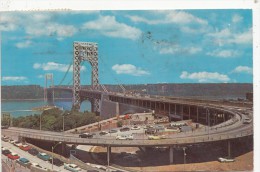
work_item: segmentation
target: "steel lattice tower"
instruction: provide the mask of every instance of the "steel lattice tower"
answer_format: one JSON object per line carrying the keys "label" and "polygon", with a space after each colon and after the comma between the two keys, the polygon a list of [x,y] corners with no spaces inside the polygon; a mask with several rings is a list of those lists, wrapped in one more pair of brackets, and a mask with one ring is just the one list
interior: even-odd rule
{"label": "steel lattice tower", "polygon": [[[49,80],[51,85],[49,86],[52,87],[54,86],[53,78],[53,74],[52,73],[48,73],[46,74],[45,75],[45,80],[44,95],[44,101],[47,102],[47,94],[48,82]],[[53,102],[54,100],[54,91],[53,89],[52,96]]]}
{"label": "steel lattice tower", "polygon": [[[92,68],[91,77],[91,81],[92,89],[95,90],[99,90],[98,66],[98,47],[97,43],[85,42],[74,42],[74,46],[73,44],[74,50],[73,71],[73,105],[76,110],[80,110],[80,97],[79,93],[80,89],[80,65],[82,61],[88,61],[90,64]],[[94,98],[91,102],[92,106],[92,111],[96,112],[99,111],[99,100]]]}

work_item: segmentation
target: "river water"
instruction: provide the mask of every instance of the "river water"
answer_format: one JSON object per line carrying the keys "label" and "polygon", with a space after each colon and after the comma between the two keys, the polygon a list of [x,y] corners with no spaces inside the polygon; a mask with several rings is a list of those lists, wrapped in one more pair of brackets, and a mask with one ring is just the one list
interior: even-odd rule
{"label": "river water", "polygon": [[[1,104],[1,112],[6,112],[11,113],[13,117],[25,116],[33,114],[39,114],[40,112],[31,111],[27,111],[30,110],[33,108],[42,106],[47,105],[47,102],[45,102],[42,100],[19,100],[14,101],[14,100],[12,101],[2,101]],[[70,101],[55,101],[55,106],[62,108],[65,110],[70,110],[72,106],[72,102]],[[86,101],[82,102],[80,111],[82,111],[82,112],[86,110],[90,111],[91,109],[91,105],[89,101]]]}

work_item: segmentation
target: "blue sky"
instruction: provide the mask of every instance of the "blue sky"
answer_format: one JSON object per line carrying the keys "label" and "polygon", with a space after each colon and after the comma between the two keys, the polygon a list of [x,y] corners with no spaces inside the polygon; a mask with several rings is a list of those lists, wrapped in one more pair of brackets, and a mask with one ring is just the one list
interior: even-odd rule
{"label": "blue sky", "polygon": [[[252,10],[174,10],[152,11],[146,10],[144,11],[100,11],[34,12],[9,12],[1,13],[0,19],[1,41],[1,85],[22,85],[35,84],[44,85],[44,74],[53,72],[55,85],[59,84],[72,61],[73,55],[73,41],[90,42],[97,42],[99,49],[99,68],[100,84],[135,84],[158,83],[252,83],[253,78],[252,71]],[[81,84],[90,84],[90,76],[91,66],[85,61],[81,73]],[[62,85],[72,84],[72,67]]]}

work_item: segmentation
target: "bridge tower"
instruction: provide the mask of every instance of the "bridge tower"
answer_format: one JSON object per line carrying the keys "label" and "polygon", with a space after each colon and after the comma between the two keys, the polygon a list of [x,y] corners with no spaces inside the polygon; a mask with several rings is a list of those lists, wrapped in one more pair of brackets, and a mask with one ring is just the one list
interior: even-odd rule
{"label": "bridge tower", "polygon": [[[49,81],[50,82],[50,86],[53,87],[54,85],[53,78],[53,74],[52,73],[49,73],[45,74],[45,80],[44,95],[44,101],[46,102],[48,98],[47,97],[48,92],[47,94],[48,82]],[[53,89],[52,96],[54,102],[54,91]]]}
{"label": "bridge tower", "polygon": [[[80,94],[79,96],[80,88],[80,65],[82,61],[88,61],[92,67],[91,80],[92,89],[95,90],[99,90],[98,66],[98,47],[97,43],[87,42],[74,42],[74,46],[73,44],[74,49],[73,70],[73,108],[77,110],[81,109],[80,108]],[[99,101],[98,99],[95,99],[91,100],[91,108],[92,112],[95,112],[99,111]]]}

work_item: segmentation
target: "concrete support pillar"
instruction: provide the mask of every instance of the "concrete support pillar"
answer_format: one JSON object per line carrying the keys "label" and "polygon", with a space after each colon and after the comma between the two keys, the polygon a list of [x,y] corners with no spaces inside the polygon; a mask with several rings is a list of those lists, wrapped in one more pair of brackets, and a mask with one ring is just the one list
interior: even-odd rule
{"label": "concrete support pillar", "polygon": [[184,118],[183,109],[183,105],[181,105],[181,109],[182,121]]}
{"label": "concrete support pillar", "polygon": [[119,104],[120,103],[116,102],[116,115],[119,115]]}
{"label": "concrete support pillar", "polygon": [[176,110],[177,106],[175,103],[175,116],[176,114],[177,108]]}
{"label": "concrete support pillar", "polygon": [[190,109],[190,105],[189,108],[189,119],[191,119]]}
{"label": "concrete support pillar", "polygon": [[231,143],[230,142],[232,141],[228,140],[228,157],[231,157]]}
{"label": "concrete support pillar", "polygon": [[62,155],[64,155],[66,150],[66,145],[67,144],[63,143],[61,145],[61,151]]}
{"label": "concrete support pillar", "polygon": [[198,105],[197,108],[197,123],[199,120],[199,114]]}
{"label": "concrete support pillar", "polygon": [[206,119],[205,117],[206,121],[205,121],[207,125],[208,119],[207,108],[206,110],[206,114],[205,112]]}
{"label": "concrete support pillar", "polygon": [[111,147],[109,146],[107,146],[107,164],[109,167],[110,163],[110,159],[111,151]]}
{"label": "concrete support pillar", "polygon": [[170,117],[171,107],[170,109],[171,104],[169,104],[168,110],[169,114],[168,112],[169,121],[170,123]]}
{"label": "concrete support pillar", "polygon": [[170,146],[169,149],[169,158],[170,164],[173,164],[173,146]]}

